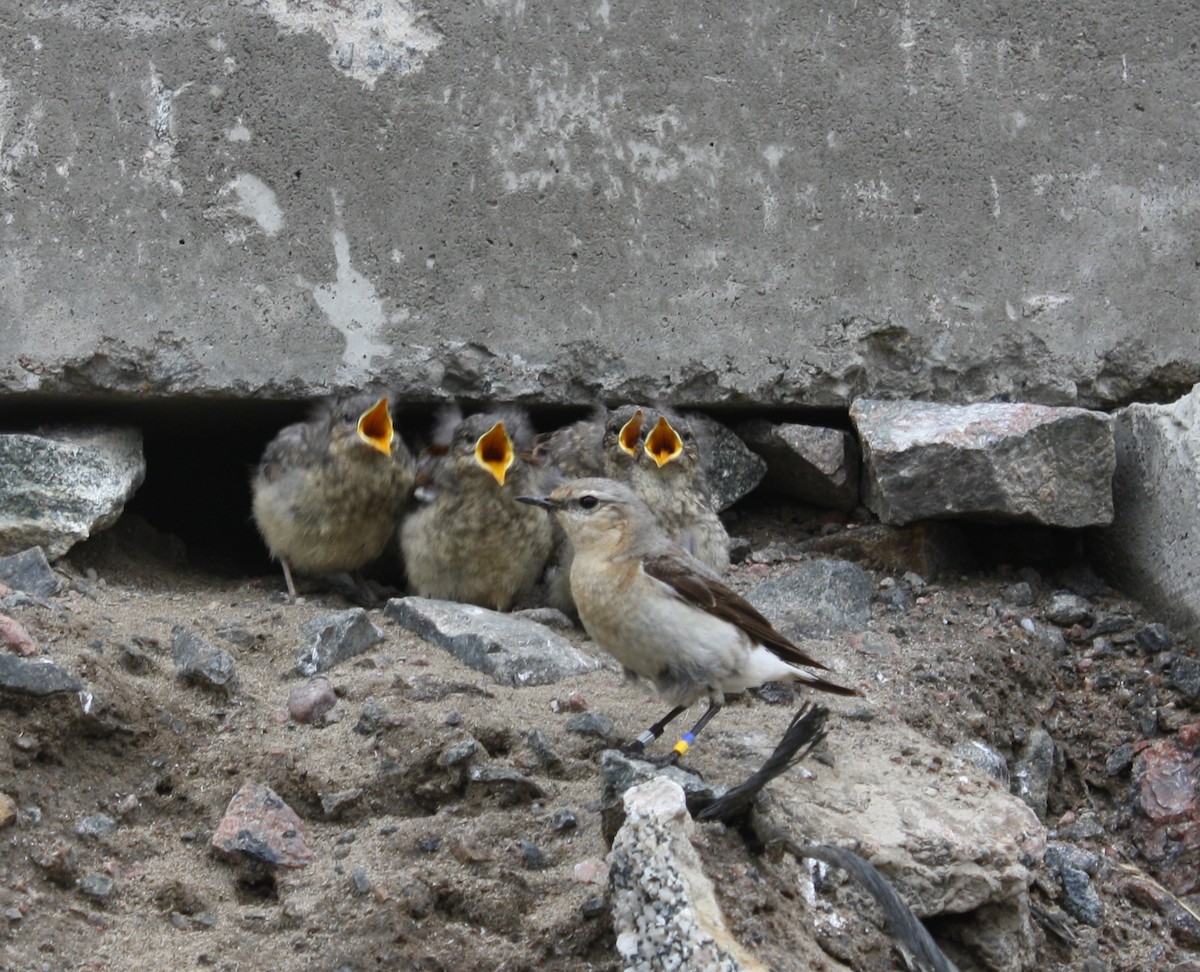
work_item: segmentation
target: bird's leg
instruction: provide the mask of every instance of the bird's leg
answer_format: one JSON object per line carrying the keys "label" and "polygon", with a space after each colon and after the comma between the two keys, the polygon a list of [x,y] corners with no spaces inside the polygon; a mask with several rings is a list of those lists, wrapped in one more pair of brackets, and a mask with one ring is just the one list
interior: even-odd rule
{"label": "bird's leg", "polygon": [[296,590],[290,567],[286,559],[281,558],[281,563],[291,603],[296,603],[297,597]]}
{"label": "bird's leg", "polygon": [[639,755],[644,752],[646,746],[661,737],[667,725],[686,710],[686,706],[676,706],[660,720],[639,734],[637,738],[622,751],[629,755]]}
{"label": "bird's leg", "polygon": [[717,713],[724,706],[720,703],[710,700],[708,707],[696,723],[674,746],[670,759],[670,763],[677,763],[680,758],[686,754],[694,742],[697,735]]}

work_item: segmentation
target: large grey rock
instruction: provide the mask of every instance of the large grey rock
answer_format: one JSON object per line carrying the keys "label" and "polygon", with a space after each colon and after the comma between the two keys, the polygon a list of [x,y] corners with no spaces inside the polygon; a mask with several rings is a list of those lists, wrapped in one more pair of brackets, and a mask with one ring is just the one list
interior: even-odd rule
{"label": "large grey rock", "polygon": [[735,432],[721,423],[700,413],[690,413],[685,416],[705,445],[708,453],[704,458],[706,473],[714,505],[718,512],[723,511],[748,494],[760,484],[768,468],[762,458],[749,448]]}
{"label": "large grey rock", "polygon": [[599,660],[576,649],[570,642],[544,625],[515,616],[457,602],[415,597],[391,599],[385,609],[386,615],[406,629],[447,650],[466,664],[489,675],[499,683],[515,686],[550,684],[563,678],[596,670],[602,666]]}
{"label": "large grey rock", "polygon": [[63,556],[74,544],[114,524],[146,475],[140,430],[124,427],[42,429],[38,433],[0,434],[0,553],[11,553],[41,545],[50,561]]}
{"label": "large grey rock", "polygon": [[1118,463],[1114,480],[1115,516],[1111,526],[1093,536],[1090,547],[1109,579],[1146,603],[1180,629],[1200,638],[1200,487],[1200,384],[1173,405],[1134,405],[1116,412],[1113,420]]}
{"label": "large grey rock", "polygon": [[920,519],[959,516],[994,521],[1023,521],[1063,527],[1080,527],[1108,524],[1113,517],[1112,482],[1116,459],[1109,416],[1082,409],[999,403],[953,406],[911,401],[894,402],[859,399],[851,408],[851,417],[856,426],[864,452],[864,494],[867,505],[886,523],[903,524]]}
{"label": "large grey rock", "polygon": [[1032,878],[1027,864],[1042,859],[1047,833],[1030,808],[1000,787],[969,759],[957,756],[895,721],[882,733],[878,719],[868,724],[842,719],[826,740],[831,766],[808,764],[816,776],[809,782],[787,773],[771,782],[771,796],[782,804],[779,817],[810,842],[851,848],[874,863],[921,919],[940,915],[941,930],[964,943],[978,967],[1004,972],[1030,967],[1035,957],[1029,894]]}
{"label": "large grey rock", "polygon": [[771,620],[779,630],[790,637],[827,638],[836,633],[866,629],[871,617],[871,603],[876,588],[868,573],[856,564],[841,560],[819,559],[803,563],[757,585],[747,595],[749,601]]}
{"label": "large grey rock", "polygon": [[1072,0],[1027,6],[1017,33],[991,0],[878,6],[878,14],[772,0],[734,18],[715,0],[630,4],[413,2],[332,3],[75,0],[6,4],[0,166],[0,390],[11,393],[301,397],[375,380],[420,401],[451,396],[579,403],[660,399],[682,404],[845,406],[853,395],[1022,400],[1107,407],[1200,381],[1200,337],[1187,308],[1200,304],[1192,148],[1177,130],[1197,99],[1192,65],[1176,57],[1181,21],[1150,6]]}
{"label": "large grey rock", "polygon": [[842,510],[852,510],[858,505],[861,457],[857,442],[851,434],[836,429],[790,423],[774,423],[764,419],[756,419],[738,425],[736,431],[748,447],[766,459],[767,471],[762,484],[770,490],[811,504]]}

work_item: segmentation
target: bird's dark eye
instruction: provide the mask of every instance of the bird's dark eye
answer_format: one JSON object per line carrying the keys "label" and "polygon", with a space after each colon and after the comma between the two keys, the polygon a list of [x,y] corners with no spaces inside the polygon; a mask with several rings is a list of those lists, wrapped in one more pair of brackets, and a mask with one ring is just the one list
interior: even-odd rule
{"label": "bird's dark eye", "polygon": [[596,507],[599,501],[595,495],[585,495],[578,500],[578,502],[580,507],[586,510],[590,510]]}

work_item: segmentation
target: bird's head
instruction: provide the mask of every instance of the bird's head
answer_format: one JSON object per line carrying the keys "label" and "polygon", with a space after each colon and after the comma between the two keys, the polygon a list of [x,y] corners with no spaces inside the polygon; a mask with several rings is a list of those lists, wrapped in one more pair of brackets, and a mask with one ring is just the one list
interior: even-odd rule
{"label": "bird's head", "polygon": [[543,508],[554,514],[578,552],[599,545],[619,547],[628,542],[631,537],[647,534],[657,529],[651,513],[639,497],[629,487],[613,480],[598,478],[569,480],[544,496],[517,496],[518,501]]}

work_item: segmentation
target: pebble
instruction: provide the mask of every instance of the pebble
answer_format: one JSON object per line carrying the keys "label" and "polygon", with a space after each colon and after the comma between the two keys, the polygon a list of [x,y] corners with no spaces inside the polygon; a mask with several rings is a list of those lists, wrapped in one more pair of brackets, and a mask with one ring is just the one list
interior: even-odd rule
{"label": "pebble", "polygon": [[441,841],[440,837],[436,835],[428,835],[419,838],[416,845],[419,851],[430,854],[435,853],[440,849]]}
{"label": "pebble", "polygon": [[1162,623],[1151,623],[1137,630],[1134,634],[1135,641],[1147,654],[1154,654],[1172,649],[1174,643],[1173,638],[1167,628]]}
{"label": "pebble", "polygon": [[1090,625],[1094,620],[1095,616],[1090,602],[1084,598],[1074,594],[1063,592],[1056,592],[1051,597],[1044,611],[1044,617],[1049,621],[1061,627],[1068,627],[1078,624],[1085,624]]}
{"label": "pebble", "polygon": [[556,774],[563,772],[565,768],[561,758],[554,749],[547,735],[541,729],[534,729],[527,738],[527,746],[537,759],[541,766],[551,773]]}
{"label": "pebble", "polygon": [[105,836],[112,832],[116,826],[116,821],[103,813],[83,818],[76,826],[75,831],[78,836],[97,838]]}
{"label": "pebble", "polygon": [[445,766],[456,766],[467,762],[475,755],[479,748],[478,743],[473,739],[468,739],[451,746],[440,755],[438,762]]}
{"label": "pebble", "polygon": [[372,883],[367,875],[365,869],[357,868],[351,872],[351,887],[354,894],[361,896],[368,894],[372,889]]}
{"label": "pebble", "polygon": [[576,829],[578,825],[578,821],[574,813],[569,809],[564,808],[556,811],[552,816],[550,824],[553,830],[562,832]]}
{"label": "pebble", "polygon": [[5,614],[0,614],[0,644],[4,649],[21,656],[30,656],[36,653],[37,647],[25,628],[15,619]]}
{"label": "pebble", "polygon": [[5,793],[0,792],[0,830],[12,825],[16,822],[17,816],[17,805],[14,799]]}
{"label": "pebble", "polygon": [[609,903],[607,897],[599,896],[588,899],[582,903],[580,907],[581,915],[586,919],[590,919],[598,917],[604,914],[608,911]]}
{"label": "pebble", "polygon": [[614,720],[596,713],[580,713],[567,719],[564,724],[564,729],[569,732],[585,736],[594,736],[606,740],[613,737],[615,730]]}
{"label": "pebble", "polygon": [[550,701],[550,708],[552,712],[559,713],[565,712],[576,713],[587,711],[588,705],[586,698],[582,692],[574,691],[565,699],[555,698]]}
{"label": "pebble", "polygon": [[525,868],[531,870],[546,870],[552,866],[552,862],[547,854],[531,841],[521,839],[519,843]]}
{"label": "pebble", "polygon": [[457,710],[451,709],[444,715],[443,724],[450,726],[457,726],[461,724],[462,719],[461,715]]}
{"label": "pebble", "polygon": [[287,705],[290,717],[299,723],[310,724],[318,721],[337,704],[338,698],[329,679],[322,677],[314,677],[304,684],[295,688],[290,692]]}
{"label": "pebble", "polygon": [[323,813],[327,819],[335,818],[348,809],[358,804],[363,795],[363,791],[360,787],[347,790],[324,794],[319,794]]}
{"label": "pebble", "polygon": [[609,868],[606,862],[598,858],[588,858],[574,865],[573,872],[574,879],[577,883],[603,885],[607,885],[609,877]]}
{"label": "pebble", "polygon": [[95,874],[87,876],[81,880],[79,887],[80,892],[90,898],[97,900],[106,900],[112,893],[114,886],[114,880],[106,875]]}
{"label": "pebble", "polygon": [[307,844],[305,827],[298,815],[269,787],[263,784],[246,783],[232,798],[210,842],[212,849],[230,858],[247,857],[274,865],[297,868],[308,866],[315,856]]}

